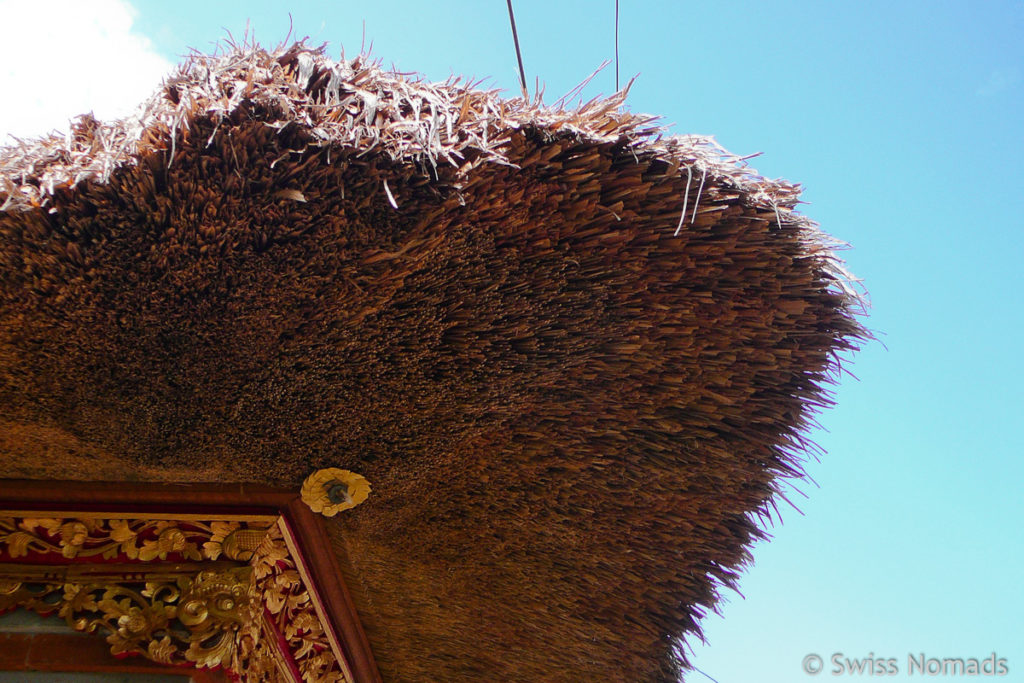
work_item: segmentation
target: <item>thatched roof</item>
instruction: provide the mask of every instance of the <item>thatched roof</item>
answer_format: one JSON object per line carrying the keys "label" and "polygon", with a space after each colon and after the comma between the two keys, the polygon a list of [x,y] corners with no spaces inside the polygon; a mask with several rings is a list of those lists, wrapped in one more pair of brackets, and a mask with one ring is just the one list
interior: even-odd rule
{"label": "thatched roof", "polygon": [[338,466],[362,473],[374,486],[369,501],[329,522],[347,578],[386,680],[668,680],[681,660],[676,635],[694,637],[720,586],[733,584],[781,482],[799,473],[807,428],[843,353],[866,335],[853,317],[858,305],[827,239],[795,209],[798,187],[762,178],[704,137],[663,137],[651,118],[623,110],[621,95],[575,108],[552,107],[471,89],[456,81],[432,85],[382,71],[364,58],[338,63],[301,44],[275,53],[249,47],[215,57],[195,56],[129,120],[105,124],[83,116],[71,133],[0,151],[0,477],[183,481],[240,481],[295,486],[316,467]]}

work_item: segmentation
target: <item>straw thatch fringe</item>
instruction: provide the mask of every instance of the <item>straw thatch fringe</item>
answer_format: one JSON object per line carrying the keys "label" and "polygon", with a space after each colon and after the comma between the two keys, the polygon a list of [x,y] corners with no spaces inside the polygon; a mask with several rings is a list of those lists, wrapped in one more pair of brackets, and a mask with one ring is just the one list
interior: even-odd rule
{"label": "straw thatch fringe", "polygon": [[68,134],[0,149],[0,477],[140,478],[298,483],[312,468],[331,465],[359,471],[372,481],[375,494],[353,514],[332,521],[332,534],[383,671],[395,680],[669,680],[683,662],[678,636],[696,634],[721,585],[733,587],[787,480],[800,478],[814,412],[831,403],[827,390],[843,355],[868,336],[855,319],[862,305],[828,238],[796,210],[799,186],[764,179],[708,137],[663,137],[653,118],[623,110],[624,92],[570,109],[475,90],[454,79],[434,85],[382,71],[363,57],[337,63],[300,43],[271,53],[250,45],[216,57],[194,55],[132,118],[108,124],[81,116]]}

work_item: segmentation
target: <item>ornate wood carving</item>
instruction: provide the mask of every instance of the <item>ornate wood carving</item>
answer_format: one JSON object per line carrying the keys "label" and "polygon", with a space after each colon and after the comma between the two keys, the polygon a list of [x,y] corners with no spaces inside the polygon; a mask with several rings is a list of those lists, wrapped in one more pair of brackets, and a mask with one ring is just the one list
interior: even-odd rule
{"label": "ornate wood carving", "polygon": [[192,561],[215,560],[221,556],[231,560],[248,561],[271,524],[266,522],[221,521],[177,521],[157,519],[124,519],[21,517],[0,517],[0,557],[6,556],[13,559],[58,553],[65,559],[98,559],[109,560],[119,557],[146,562],[157,560],[179,559]]}
{"label": "ornate wood carving", "polygon": [[284,643],[302,680],[317,683],[340,683],[348,680],[336,655],[331,648],[324,626],[316,611],[314,599],[307,587],[283,538],[280,527],[274,527],[267,533],[255,554],[252,563],[256,602],[264,608],[263,620],[253,623],[248,633],[243,635],[240,647],[240,668],[248,670],[265,668],[264,664],[251,664],[246,658],[274,647],[278,643]]}
{"label": "ornate wood carving", "polygon": [[[85,576],[59,583],[43,583],[0,578],[0,611],[22,606],[42,614],[56,613],[74,629],[89,633],[104,633],[114,655],[140,654],[158,663],[190,665],[209,668],[231,664],[238,630],[251,621],[249,594],[251,567],[231,567],[198,570],[194,573],[183,569],[166,576],[147,574],[144,582],[106,580],[94,581]],[[7,564],[1,572],[9,577],[14,573]]]}
{"label": "ornate wood carving", "polygon": [[138,654],[160,663],[188,665],[200,668],[224,667],[246,681],[305,681],[331,683],[352,681],[342,654],[333,648],[314,593],[304,580],[299,558],[292,553],[282,536],[282,520],[174,520],[97,516],[6,516],[0,511],[0,612],[19,607],[62,617],[75,630],[105,634],[113,655]]}

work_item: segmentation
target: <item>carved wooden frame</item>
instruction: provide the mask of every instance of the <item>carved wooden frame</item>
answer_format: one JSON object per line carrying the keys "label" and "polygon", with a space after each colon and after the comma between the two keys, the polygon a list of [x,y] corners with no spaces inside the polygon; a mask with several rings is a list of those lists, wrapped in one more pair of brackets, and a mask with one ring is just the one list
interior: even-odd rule
{"label": "carved wooden frame", "polygon": [[223,670],[245,681],[301,681],[362,683],[381,679],[320,517],[298,498],[298,492],[247,485],[131,484],[0,480],[0,611],[20,607],[61,616],[76,630],[104,633],[113,655],[140,655],[160,664]]}

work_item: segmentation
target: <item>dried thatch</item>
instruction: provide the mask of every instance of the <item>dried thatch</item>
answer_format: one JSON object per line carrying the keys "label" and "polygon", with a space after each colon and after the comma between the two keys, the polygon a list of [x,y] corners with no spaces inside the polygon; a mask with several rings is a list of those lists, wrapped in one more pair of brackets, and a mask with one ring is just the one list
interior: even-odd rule
{"label": "dried thatch", "polygon": [[799,188],[759,177],[706,138],[661,136],[651,119],[621,110],[622,95],[566,110],[474,90],[454,81],[434,86],[383,72],[363,58],[334,64],[319,51],[300,45],[274,53],[248,47],[217,57],[194,56],[131,120],[107,124],[83,117],[70,135],[3,149],[0,158],[0,477],[248,481],[294,486],[315,467],[340,466],[366,474],[375,492],[366,504],[332,522],[332,532],[382,671],[391,680],[665,680],[680,662],[675,635],[699,633],[698,620],[715,602],[717,585],[732,585],[780,480],[798,474],[805,430],[842,353],[866,336],[853,316],[857,305],[827,241],[810,220],[794,212]]}

